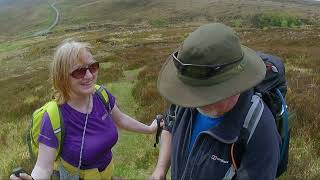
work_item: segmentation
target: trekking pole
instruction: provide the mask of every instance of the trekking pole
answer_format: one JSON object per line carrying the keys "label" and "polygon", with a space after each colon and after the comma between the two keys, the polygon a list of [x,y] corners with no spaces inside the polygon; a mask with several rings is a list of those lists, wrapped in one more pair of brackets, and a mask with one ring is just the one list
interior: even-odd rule
{"label": "trekking pole", "polygon": [[159,138],[162,128],[163,127],[160,127],[161,120],[163,119],[163,115],[159,114],[157,116],[156,114],[157,126],[157,132],[156,133],[154,146],[156,149],[156,146],[159,142]]}
{"label": "trekking pole", "polygon": [[16,177],[20,177],[20,173],[26,173],[26,172],[22,167],[18,167],[12,170],[12,175],[13,173]]}
{"label": "trekking pole", "polygon": [[[14,169],[13,169],[11,174],[13,174],[17,177],[20,178],[20,174],[23,173],[25,173],[28,174],[30,177],[31,175],[30,176],[22,167],[18,167]],[[31,176],[32,179],[33,180],[33,178]]]}

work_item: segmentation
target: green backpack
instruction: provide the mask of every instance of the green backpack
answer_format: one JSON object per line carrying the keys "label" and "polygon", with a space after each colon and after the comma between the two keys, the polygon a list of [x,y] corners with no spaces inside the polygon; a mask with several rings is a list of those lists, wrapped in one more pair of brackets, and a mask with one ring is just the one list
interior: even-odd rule
{"label": "green backpack", "polygon": [[[54,133],[58,140],[58,146],[55,157],[56,161],[61,151],[64,135],[64,131],[63,120],[58,105],[56,101],[52,100],[33,112],[31,126],[28,132],[27,137],[27,143],[29,148],[29,152],[32,159],[34,160],[37,158],[39,147],[39,143],[38,139],[40,131],[41,124],[44,113],[47,112],[49,116]],[[104,104],[108,112],[110,112],[111,108],[109,103],[109,99],[107,91],[105,87],[99,85],[95,85],[96,92],[95,93],[97,94]]]}

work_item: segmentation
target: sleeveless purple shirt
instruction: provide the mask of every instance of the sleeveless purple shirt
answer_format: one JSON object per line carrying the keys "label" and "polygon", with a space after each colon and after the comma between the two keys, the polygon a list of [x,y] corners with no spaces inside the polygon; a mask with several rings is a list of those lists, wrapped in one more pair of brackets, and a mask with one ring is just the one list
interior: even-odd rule
{"label": "sleeveless purple shirt", "polygon": [[[88,121],[85,135],[81,169],[87,169],[98,168],[100,172],[107,167],[112,158],[112,148],[116,143],[118,139],[118,134],[117,129],[110,115],[107,111],[103,103],[95,93],[93,96],[93,108],[88,117]],[[63,118],[65,130],[65,135],[62,150],[60,155],[65,161],[74,166],[77,167],[79,162],[82,135],[86,118],[86,114],[77,111],[66,103],[59,106]],[[58,140],[54,134],[48,114],[46,112],[42,120],[39,138],[39,142],[53,148],[58,148]],[[111,109],[115,106],[115,98],[108,92]]]}

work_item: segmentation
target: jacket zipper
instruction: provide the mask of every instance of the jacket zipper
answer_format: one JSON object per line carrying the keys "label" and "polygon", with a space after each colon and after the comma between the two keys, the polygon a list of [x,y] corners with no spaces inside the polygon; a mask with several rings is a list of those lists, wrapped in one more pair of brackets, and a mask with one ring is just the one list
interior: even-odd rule
{"label": "jacket zipper", "polygon": [[[198,145],[198,141],[201,141],[199,140],[201,135],[204,134],[208,134],[212,137],[214,137],[208,133],[211,133],[208,131],[202,131],[204,132],[200,132],[196,139],[194,144],[193,144],[188,156],[186,161],[186,165],[182,175],[182,178],[180,179],[185,179],[186,174],[186,170],[188,166],[190,158],[190,156],[192,153],[197,143]],[[191,128],[189,130],[189,137],[191,137],[193,123],[194,117],[194,111],[191,110],[191,118],[192,116],[191,123]],[[192,168],[193,170],[193,167]]]}
{"label": "jacket zipper", "polygon": [[[191,152],[192,153],[194,145],[193,145],[190,151],[188,156],[187,156],[185,169],[184,170],[182,174],[182,178],[180,179],[184,179],[185,177],[186,171],[188,164],[190,156]],[[191,137],[193,122],[194,116],[193,118],[194,114],[195,113],[191,110],[193,109],[190,109],[191,113],[191,128],[189,129],[189,133],[188,137]],[[198,138],[197,136],[195,143],[194,144],[198,143],[197,142]],[[188,143],[190,143],[189,141]]]}
{"label": "jacket zipper", "polygon": [[[211,138],[216,139],[212,134],[210,131],[204,131],[200,133],[199,134],[197,138],[196,138],[195,142],[192,147],[187,159],[185,168],[181,179],[185,179],[186,177],[185,178],[186,174],[186,169],[187,169],[189,164],[190,156],[192,153],[194,149],[194,148],[198,142],[200,138],[203,134],[209,135]],[[193,169],[193,167],[189,167],[192,169]],[[194,164],[193,166],[195,166]],[[191,134],[191,131],[190,132]]]}

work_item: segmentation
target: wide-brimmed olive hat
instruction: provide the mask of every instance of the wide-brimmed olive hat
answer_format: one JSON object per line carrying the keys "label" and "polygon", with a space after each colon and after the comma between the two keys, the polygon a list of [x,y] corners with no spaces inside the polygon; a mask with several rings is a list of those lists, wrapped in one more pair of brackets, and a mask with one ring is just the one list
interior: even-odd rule
{"label": "wide-brimmed olive hat", "polygon": [[255,86],[264,79],[266,70],[265,65],[260,57],[251,49],[240,44],[239,38],[231,28],[219,23],[212,23],[200,27],[189,35],[180,47],[170,55],[160,71],[157,84],[160,94],[172,103],[187,107],[200,107],[218,102],[226,98],[240,93]]}

